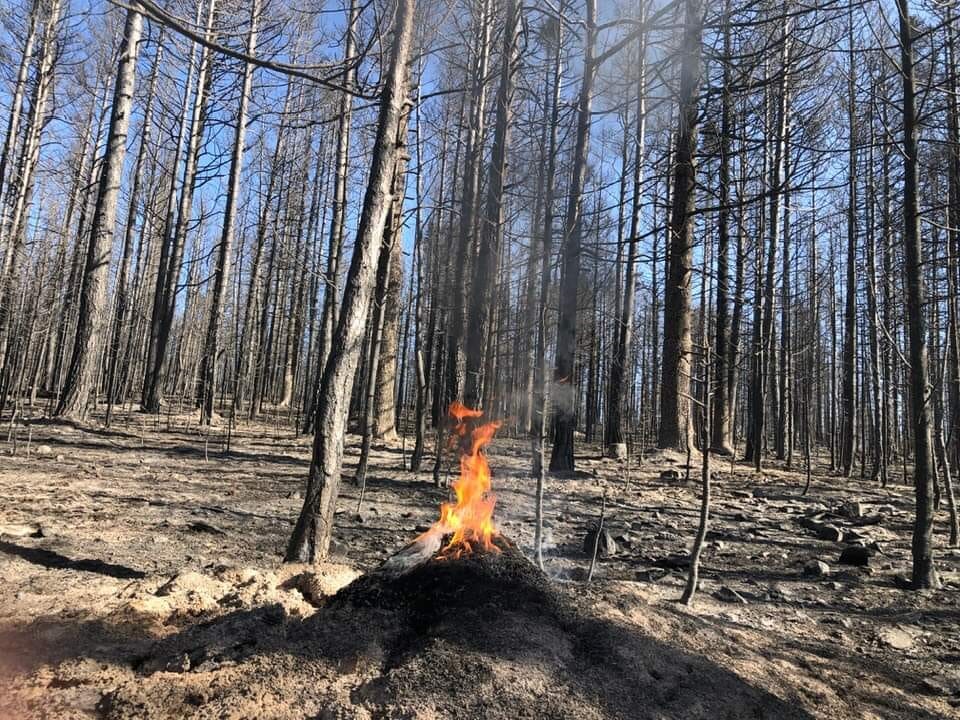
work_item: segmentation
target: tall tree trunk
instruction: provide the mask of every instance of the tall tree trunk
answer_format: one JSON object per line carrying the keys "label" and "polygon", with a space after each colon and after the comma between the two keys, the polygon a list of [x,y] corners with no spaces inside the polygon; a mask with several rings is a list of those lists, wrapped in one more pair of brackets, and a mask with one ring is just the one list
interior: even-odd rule
{"label": "tall tree trunk", "polygon": [[554,378],[554,398],[553,443],[550,464],[550,471],[572,471],[574,467],[574,435],[576,424],[576,374],[577,326],[583,228],[583,198],[586,181],[590,138],[593,91],[596,74],[595,52],[596,34],[596,0],[586,0],[584,55],[582,80],[577,106],[577,125],[572,176],[563,233],[556,355]]}
{"label": "tall tree trunk", "polygon": [[[22,259],[26,236],[30,201],[33,191],[41,143],[41,135],[47,120],[47,105],[54,82],[54,65],[58,52],[58,37],[63,6],[61,0],[52,0],[48,5],[41,42],[41,58],[33,83],[26,125],[17,163],[12,171],[7,194],[13,197],[0,198],[0,245],[6,240],[0,273],[0,366],[5,366],[5,358],[10,337],[12,295]],[[6,206],[10,205],[11,213],[7,215]]]}
{"label": "tall tree trunk", "polygon": [[515,0],[506,0],[503,48],[501,59],[500,82],[496,99],[496,117],[491,159],[488,173],[486,202],[481,224],[478,254],[470,290],[470,299],[467,315],[466,350],[466,369],[464,399],[467,406],[475,408],[481,406],[481,388],[485,343],[490,341],[490,327],[498,258],[502,233],[504,192],[512,112],[513,84],[520,20],[520,3]]}
{"label": "tall tree trunk", "polygon": [[733,391],[729,369],[733,361],[729,312],[729,266],[730,164],[731,142],[733,132],[732,113],[731,22],[730,18],[731,8],[730,0],[726,0],[724,12],[724,55],[723,86],[721,92],[721,120],[719,150],[719,188],[718,235],[716,278],[715,375],[712,402],[711,437],[708,442],[711,449],[723,455],[733,455],[731,435],[733,401],[732,396]]}
{"label": "tall tree trunk", "polygon": [[[386,291],[383,301],[383,317],[376,374],[373,380],[375,390],[372,423],[372,433],[377,439],[391,441],[397,439],[397,379],[399,360],[399,341],[401,297],[403,290],[402,242],[391,240]],[[402,210],[406,175],[405,168],[398,178],[399,185],[397,209],[387,227],[397,224],[394,234],[402,233]]]}
{"label": "tall tree trunk", "polygon": [[[40,13],[40,0],[33,0],[28,17],[28,24],[19,66],[11,97],[9,114],[4,142],[0,155],[0,248],[4,249],[3,263],[0,267],[0,283],[5,278],[9,259],[7,255],[9,251],[8,238],[6,233],[8,221],[7,210],[9,203],[3,201],[7,196],[8,186],[6,181],[8,165],[16,145],[19,141],[19,128],[24,94],[27,86],[28,77],[36,40]],[[12,175],[10,179],[11,186],[15,176]]]}
{"label": "tall tree trunk", "polygon": [[[219,350],[219,328],[229,282],[229,274],[234,239],[237,207],[240,189],[240,178],[243,162],[248,108],[253,76],[253,65],[247,61],[243,67],[240,98],[235,129],[223,223],[214,278],[213,296],[210,304],[209,315],[201,366],[202,389],[200,394],[202,402],[201,411],[201,422],[208,425],[212,419],[216,387],[216,378]],[[260,10],[260,0],[253,0],[250,12],[250,27],[248,32],[246,52],[253,57],[256,51],[258,26]]]}
{"label": "tall tree trunk", "polygon": [[[415,417],[415,440],[410,462],[410,469],[415,472],[419,471],[423,459],[426,433],[426,418],[430,390],[427,379],[430,370],[426,360],[427,351],[424,346],[432,343],[432,326],[425,335],[423,325],[423,311],[425,298],[424,285],[424,256],[423,249],[424,239],[423,212],[423,142],[420,109],[420,90],[418,85],[417,100],[415,104],[416,120],[415,136],[416,140],[415,201],[415,226],[413,260],[413,271],[416,282],[416,293],[414,301],[414,373],[416,384]],[[440,183],[438,197],[442,206],[446,154],[445,147],[441,150],[439,175]],[[441,212],[438,212],[438,228],[442,220]],[[433,317],[435,308],[431,305],[431,317]],[[434,271],[431,263],[430,271]]]}
{"label": "tall tree trunk", "polygon": [[848,75],[848,126],[849,130],[848,163],[847,251],[843,351],[842,359],[843,371],[843,384],[841,404],[841,427],[840,460],[842,475],[850,477],[853,462],[855,435],[855,366],[856,344],[856,276],[857,220],[857,132],[855,72],[852,7],[849,11],[848,56],[849,60]]}
{"label": "tall tree trunk", "polygon": [[398,0],[389,68],[382,93],[373,158],[340,315],[321,383],[318,401],[313,451],[304,503],[285,555],[287,561],[312,562],[327,555],[332,534],[335,509],[340,483],[349,399],[348,392],[355,372],[375,278],[377,253],[392,202],[392,185],[398,160],[406,143],[400,132],[408,101],[408,66],[413,34],[414,0]]}
{"label": "tall tree trunk", "polygon": [[[161,402],[164,362],[166,358],[174,316],[188,228],[192,215],[193,198],[196,182],[199,148],[205,122],[210,80],[211,50],[205,45],[202,51],[197,74],[194,103],[190,119],[182,182],[180,186],[179,204],[175,202],[175,183],[170,184],[174,195],[170,198],[165,226],[163,247],[167,252],[165,257],[162,249],[155,304],[151,325],[151,335],[142,403],[144,410],[157,413]],[[216,0],[206,0],[208,4],[204,36],[211,40]],[[179,158],[176,153],[173,173],[177,172]],[[181,123],[180,136],[184,136],[185,126]],[[188,84],[186,91],[188,97],[191,91]],[[188,71],[188,83],[192,73]],[[198,13],[203,1],[198,6]]]}
{"label": "tall tree trunk", "polygon": [[918,129],[917,125],[913,37],[914,33],[909,12],[909,0],[897,0],[899,23],[900,64],[903,99],[903,118],[904,204],[903,211],[907,290],[907,321],[909,333],[911,412],[915,456],[914,477],[916,504],[912,543],[913,566],[912,571],[913,586],[918,589],[938,587],[939,583],[933,556],[932,541],[933,519],[933,469],[930,397],[925,309],[925,294],[918,194]]}
{"label": "tall tree trunk", "polygon": [[[355,79],[355,69],[352,62],[344,74],[343,83],[345,90],[341,95],[338,122],[332,209],[325,276],[320,345],[320,352],[316,361],[315,376],[311,381],[313,386],[308,396],[309,402],[305,411],[307,432],[313,429],[315,403],[317,398],[324,369],[339,315],[339,283],[340,265],[346,221],[346,200],[353,98],[349,91]],[[350,59],[355,51],[355,28],[358,17],[357,0],[350,0],[350,4],[344,43],[344,59]]]}
{"label": "tall tree trunk", "polygon": [[131,184],[129,202],[125,227],[123,248],[116,283],[116,305],[111,334],[106,389],[107,398],[106,417],[106,426],[111,424],[113,405],[118,396],[116,378],[117,367],[120,360],[122,335],[128,314],[130,295],[128,284],[134,237],[137,227],[137,216],[147,154],[150,149],[156,84],[163,55],[163,32],[161,31],[157,46],[147,92],[147,100],[141,132],[141,139]]}
{"label": "tall tree trunk", "polygon": [[[636,293],[636,268],[640,230],[646,121],[646,33],[641,33],[638,40],[638,60],[636,92],[636,116],[634,130],[633,191],[629,237],[621,303],[616,312],[616,343],[610,369],[610,376],[605,434],[605,444],[612,457],[625,457],[627,451],[624,430],[624,402],[627,398],[626,376],[632,353],[635,297]],[[645,18],[645,6],[640,9],[640,22]]]}
{"label": "tall tree trunk", "polygon": [[[476,4],[478,36],[472,75],[462,192],[454,271],[450,298],[451,312],[448,317],[446,401],[461,397],[465,389],[465,338],[468,329],[467,286],[468,271],[475,241],[476,217],[480,191],[480,179],[486,120],[486,79],[490,53],[491,15],[490,0],[481,0]],[[475,284],[480,281],[475,276],[471,282]],[[477,366],[482,366],[482,358]]]}
{"label": "tall tree trunk", "polygon": [[[563,27],[561,20],[547,20],[546,40],[551,44],[550,63],[552,78],[547,111],[549,118],[549,139],[547,144],[545,188],[544,193],[544,216],[540,239],[541,255],[540,288],[537,302],[538,314],[536,345],[535,349],[534,408],[530,432],[533,443],[532,475],[537,479],[535,534],[535,548],[538,564],[542,569],[542,531],[546,433],[547,427],[547,401],[546,328],[547,306],[551,282],[552,255],[557,153],[562,73]],[[565,10],[566,0],[560,0],[560,14]]]}
{"label": "tall tree trunk", "polygon": [[702,32],[702,0],[686,0],[686,13],[680,76],[679,109],[672,204],[670,217],[669,270],[665,291],[661,404],[658,447],[688,449],[692,444],[689,400],[692,344],[691,333],[691,286],[693,251],[693,213],[695,208],[696,178],[696,154],[699,118],[698,105]]}
{"label": "tall tree trunk", "polygon": [[117,210],[136,75],[136,69],[143,19],[135,2],[127,13],[114,90],[113,104],[95,208],[91,226],[91,235],[81,289],[76,337],[64,390],[55,415],[84,417],[90,392],[95,390],[95,358],[107,335],[109,312],[107,289]]}

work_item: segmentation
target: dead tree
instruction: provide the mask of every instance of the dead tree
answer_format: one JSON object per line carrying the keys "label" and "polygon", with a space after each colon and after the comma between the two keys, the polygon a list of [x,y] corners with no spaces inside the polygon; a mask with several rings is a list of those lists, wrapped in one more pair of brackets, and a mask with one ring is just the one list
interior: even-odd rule
{"label": "dead tree", "polygon": [[696,154],[699,118],[698,105],[702,32],[702,0],[686,0],[680,80],[678,126],[674,164],[673,194],[669,226],[668,273],[665,291],[663,353],[658,446],[662,448],[687,448],[691,447],[689,405],[692,339],[691,334],[691,288],[693,249],[693,214],[695,207],[696,173]]}
{"label": "dead tree", "polygon": [[91,235],[81,289],[76,337],[63,393],[55,415],[85,417],[89,394],[94,390],[96,368],[94,360],[99,348],[104,345],[109,327],[109,307],[107,289],[117,210],[136,75],[136,68],[143,20],[136,3],[127,12],[115,83],[112,109],[95,208],[91,226]]}
{"label": "dead tree", "polygon": [[903,235],[907,289],[907,322],[909,338],[911,417],[914,445],[914,480],[916,504],[912,543],[913,566],[912,582],[915,589],[938,587],[939,583],[933,556],[932,541],[933,519],[933,481],[932,418],[931,414],[925,304],[926,295],[923,273],[923,255],[918,198],[918,154],[914,54],[914,31],[909,11],[909,0],[897,0],[902,98],[903,132]]}
{"label": "dead tree", "polygon": [[[209,424],[212,418],[216,388],[216,373],[219,351],[219,329],[229,281],[229,271],[234,241],[236,218],[245,143],[248,108],[253,76],[253,65],[248,62],[243,65],[240,95],[229,174],[226,203],[214,277],[213,296],[211,303],[201,366],[201,389],[200,393],[202,422]],[[247,37],[247,54],[254,55],[257,43],[257,32],[260,10],[260,0],[254,0],[250,12],[250,26]]]}
{"label": "dead tree", "polygon": [[392,202],[392,185],[399,156],[404,152],[406,141],[400,132],[403,116],[408,110],[408,68],[412,42],[415,0],[399,0],[395,18],[389,68],[381,95],[379,116],[370,172],[341,310],[322,378],[317,402],[316,425],[312,457],[303,507],[286,550],[285,559],[291,562],[312,562],[327,555],[332,534],[335,508],[340,486],[350,387],[354,378],[374,284],[377,253]]}
{"label": "dead tree", "polygon": [[551,472],[573,471],[574,467],[574,436],[576,420],[576,397],[575,359],[577,343],[577,309],[581,264],[580,260],[583,231],[582,205],[587,173],[591,123],[591,112],[597,65],[595,57],[596,29],[596,0],[586,0],[583,72],[577,106],[577,123],[572,175],[566,214],[563,226],[563,241],[561,251],[561,274],[559,292],[560,301],[559,306],[553,398],[553,443],[550,464]]}
{"label": "dead tree", "polygon": [[469,408],[481,407],[481,389],[485,343],[491,342],[490,327],[493,312],[492,301],[502,232],[504,193],[510,130],[512,118],[513,78],[516,67],[520,18],[520,3],[515,0],[507,0],[504,11],[505,17],[503,48],[501,59],[500,82],[496,98],[496,116],[491,160],[488,173],[486,202],[481,222],[478,252],[470,290],[470,298],[466,334],[466,367],[464,401]]}

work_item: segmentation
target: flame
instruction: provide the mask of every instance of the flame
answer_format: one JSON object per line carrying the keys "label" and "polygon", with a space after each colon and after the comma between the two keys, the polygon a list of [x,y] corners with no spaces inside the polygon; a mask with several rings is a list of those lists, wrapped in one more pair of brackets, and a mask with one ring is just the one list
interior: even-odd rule
{"label": "flame", "polygon": [[473,425],[467,421],[482,418],[482,411],[471,409],[456,401],[450,405],[449,413],[456,422],[451,438],[456,445],[458,440],[461,452],[460,463],[460,477],[451,485],[457,501],[441,503],[440,518],[423,536],[452,534],[452,538],[442,551],[442,555],[456,558],[479,550],[500,552],[491,539],[498,533],[492,519],[497,497],[491,493],[491,472],[483,450],[491,441],[502,422],[496,421]]}

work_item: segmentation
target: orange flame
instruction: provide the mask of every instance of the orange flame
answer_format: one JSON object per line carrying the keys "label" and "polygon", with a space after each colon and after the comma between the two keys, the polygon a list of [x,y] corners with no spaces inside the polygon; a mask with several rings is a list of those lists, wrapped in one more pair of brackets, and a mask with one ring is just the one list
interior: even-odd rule
{"label": "orange flame", "polygon": [[461,450],[460,465],[460,477],[451,485],[457,501],[441,503],[440,519],[425,534],[439,533],[443,535],[452,534],[451,540],[441,553],[455,558],[479,550],[500,552],[491,540],[497,533],[493,520],[496,498],[491,492],[491,471],[483,451],[501,425],[499,420],[468,427],[467,420],[483,417],[482,411],[470,409],[461,403],[453,402],[448,411],[456,422],[453,432],[454,443],[459,437]]}

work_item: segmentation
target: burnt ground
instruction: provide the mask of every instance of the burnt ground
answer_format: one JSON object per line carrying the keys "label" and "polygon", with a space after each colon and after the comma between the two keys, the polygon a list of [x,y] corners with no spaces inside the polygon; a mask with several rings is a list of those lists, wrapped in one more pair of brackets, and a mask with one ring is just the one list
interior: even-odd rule
{"label": "burnt ground", "polygon": [[[433,487],[429,474],[402,470],[403,444],[375,448],[362,513],[356,514],[357,488],[344,482],[332,562],[316,566],[284,566],[278,561],[301,503],[310,443],[270,424],[242,425],[223,454],[223,430],[200,433],[192,416],[156,419],[135,414],[116,418],[113,428],[35,423],[0,443],[0,718],[483,718],[789,718],[960,718],[960,551],[947,549],[943,516],[936,532],[944,589],[919,593],[901,589],[909,568],[912,492],[896,474],[886,490],[867,480],[834,478],[818,463],[810,492],[802,496],[803,475],[773,466],[758,477],[746,466],[720,462],[715,471],[713,518],[695,607],[677,604],[684,580],[682,561],[695,532],[698,504],[697,467],[688,485],[678,457],[654,455],[628,468],[582,445],[576,476],[548,480],[546,577],[515,552],[457,563],[430,563],[398,584],[370,574],[335,594],[402,546],[434,520],[447,491]],[[496,438],[490,451],[500,528],[523,552],[531,550],[534,490],[524,441]],[[592,584],[585,584],[584,536],[598,515],[604,490],[615,555],[600,559]],[[869,566],[842,565],[839,555],[851,543],[869,547]],[[350,438],[347,475],[357,460],[357,438]],[[813,559],[827,564],[811,575]]]}

